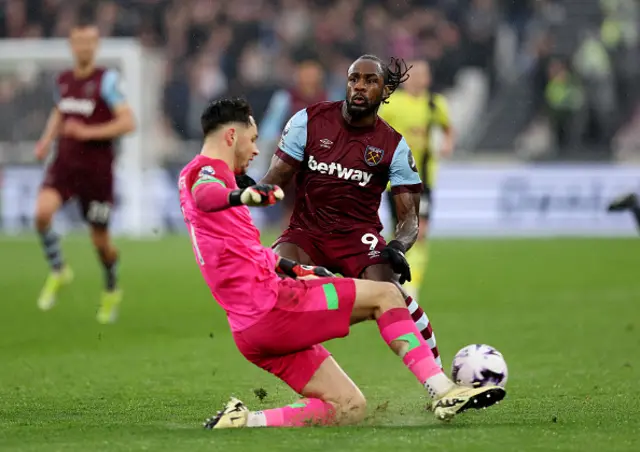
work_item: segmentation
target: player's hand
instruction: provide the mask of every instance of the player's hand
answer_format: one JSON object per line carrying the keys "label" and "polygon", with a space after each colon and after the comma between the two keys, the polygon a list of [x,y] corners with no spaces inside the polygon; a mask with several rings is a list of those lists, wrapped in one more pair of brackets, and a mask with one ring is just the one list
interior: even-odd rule
{"label": "player's hand", "polygon": [[403,284],[408,281],[411,281],[411,274],[410,267],[404,253],[405,253],[405,248],[400,242],[393,240],[384,248],[381,254],[383,258],[388,261],[393,271],[400,276],[399,283]]}
{"label": "player's hand", "polygon": [[284,198],[284,193],[280,187],[276,185],[264,184],[258,184],[247,188],[232,191],[229,196],[229,201],[231,206],[245,205],[254,207],[259,206],[269,206],[274,204]]}
{"label": "player's hand", "polygon": [[449,142],[446,142],[442,147],[440,153],[442,157],[447,158],[451,157],[453,153],[453,143]]}
{"label": "player's hand", "polygon": [[49,152],[50,144],[47,140],[41,140],[36,143],[35,150],[35,156],[38,161],[43,161],[47,156]]}
{"label": "player's hand", "polygon": [[87,126],[83,123],[79,121],[71,119],[65,122],[62,127],[62,134],[68,137],[83,141],[91,139],[89,130]]}
{"label": "player's hand", "polygon": [[296,264],[293,268],[293,272],[296,276],[295,275],[296,279],[314,279],[322,277],[335,277],[335,275],[331,272],[325,268],[320,266],[311,266]]}
{"label": "player's hand", "polygon": [[290,259],[279,257],[277,265],[276,272],[280,273],[295,279],[315,279],[321,277],[335,277],[335,275],[324,267],[318,266],[312,266],[302,265]]}

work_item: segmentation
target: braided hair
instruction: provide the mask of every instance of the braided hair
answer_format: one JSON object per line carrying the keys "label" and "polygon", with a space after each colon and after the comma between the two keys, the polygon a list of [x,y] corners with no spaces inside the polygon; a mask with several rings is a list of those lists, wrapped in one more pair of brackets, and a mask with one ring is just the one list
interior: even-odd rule
{"label": "braided hair", "polygon": [[393,57],[390,58],[390,62],[386,64],[378,57],[374,55],[366,54],[358,59],[371,60],[377,62],[381,67],[383,72],[384,84],[389,89],[389,95],[383,101],[383,103],[388,103],[388,97],[403,83],[410,77],[409,72],[413,66],[408,66],[404,60]]}

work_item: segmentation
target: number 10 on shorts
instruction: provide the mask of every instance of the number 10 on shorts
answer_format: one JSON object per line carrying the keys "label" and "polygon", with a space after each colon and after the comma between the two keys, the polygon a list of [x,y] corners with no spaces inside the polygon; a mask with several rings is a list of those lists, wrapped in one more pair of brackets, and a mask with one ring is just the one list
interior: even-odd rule
{"label": "number 10 on shorts", "polygon": [[376,250],[378,243],[379,245],[379,240],[377,236],[371,233],[365,233],[361,238],[361,242],[369,247],[369,254],[368,252],[369,257],[374,258],[379,256],[380,252]]}

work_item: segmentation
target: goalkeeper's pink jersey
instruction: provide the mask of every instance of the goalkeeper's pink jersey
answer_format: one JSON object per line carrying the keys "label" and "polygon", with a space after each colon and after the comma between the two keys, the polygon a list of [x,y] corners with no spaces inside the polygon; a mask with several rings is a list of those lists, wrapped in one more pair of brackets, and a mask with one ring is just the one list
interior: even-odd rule
{"label": "goalkeeper's pink jersey", "polygon": [[237,189],[234,175],[225,162],[198,155],[180,172],[179,183],[181,209],[187,226],[196,260],[213,296],[226,312],[230,326],[233,331],[241,331],[253,325],[275,305],[277,297],[279,278],[275,271],[277,257],[271,249],[262,246],[258,229],[254,225],[247,206],[232,207],[216,212],[205,212],[197,209],[192,192],[193,188],[203,184],[207,184],[212,196],[227,196],[228,189]]}

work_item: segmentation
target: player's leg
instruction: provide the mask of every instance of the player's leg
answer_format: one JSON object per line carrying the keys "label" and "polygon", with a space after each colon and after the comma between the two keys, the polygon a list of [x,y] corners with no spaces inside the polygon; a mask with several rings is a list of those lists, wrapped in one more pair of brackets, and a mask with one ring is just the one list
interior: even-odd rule
{"label": "player's leg", "polygon": [[90,227],[90,234],[92,242],[104,271],[105,288],[102,295],[96,318],[102,324],[112,323],[117,319],[118,309],[122,299],[122,294],[118,285],[118,271],[119,253],[113,242],[108,228],[112,205],[110,201],[97,200],[87,201],[81,199],[81,205],[84,216]]}
{"label": "player's leg", "polygon": [[367,280],[391,282],[395,284],[404,300],[405,307],[406,306],[422,337],[428,344],[436,362],[442,368],[442,360],[438,349],[435,335],[430,320],[424,311],[413,297],[405,291],[403,287],[398,284],[396,277],[389,265],[385,263],[380,263],[369,266],[362,271],[362,278]]}
{"label": "player's leg", "polygon": [[280,242],[274,247],[274,252],[281,257],[292,260],[299,263],[303,265],[315,265],[315,264],[310,257],[302,248],[295,244],[290,242]]}
{"label": "player's leg", "polygon": [[621,196],[617,198],[610,203],[608,207],[608,212],[617,212],[629,210],[632,214],[634,218],[637,227],[640,232],[640,202],[637,195],[634,193],[629,193]]}
{"label": "player's leg", "polygon": [[209,428],[264,427],[303,427],[323,425],[350,425],[360,423],[366,417],[366,400],[361,391],[322,346],[314,346],[311,350],[283,356],[280,365],[313,366],[318,359],[315,355],[325,353],[327,355],[316,368],[314,373],[302,389],[296,391],[304,397],[286,406],[251,412],[239,399],[232,398],[217,415],[206,421],[204,427]]}
{"label": "player's leg", "polygon": [[[396,287],[391,283],[341,278],[322,278],[304,283],[306,299],[297,299],[293,283],[285,288],[281,304],[258,323],[246,330],[234,335],[239,349],[253,363],[279,377],[293,389],[305,397],[304,401],[284,407],[252,413],[237,399],[233,399],[214,417],[204,425],[209,428],[226,428],[256,426],[288,427],[321,424],[340,424],[356,422],[364,418],[365,404],[364,399],[353,382],[335,365],[325,363],[329,356],[327,350],[317,344],[305,349],[305,344],[318,343],[347,335],[350,324],[368,320],[376,320],[383,339],[424,387],[435,401],[433,407],[437,417],[443,421],[469,408],[484,408],[501,400],[506,393],[500,387],[464,388],[456,386],[444,373],[435,361],[428,345],[420,335]],[[278,350],[301,350],[277,356]]]}
{"label": "player's leg", "polygon": [[[327,356],[319,365],[311,378],[298,392],[304,397],[289,405],[282,407],[247,413],[246,427],[299,427],[323,425],[350,425],[360,423],[366,417],[366,399],[360,390],[331,356]],[[307,365],[314,365],[315,358],[306,356],[307,351],[292,356],[290,365],[302,366]],[[321,346],[313,347],[313,353],[327,353]]]}
{"label": "player's leg", "polygon": [[437,418],[441,420],[448,420],[457,414],[470,408],[485,408],[499,402],[507,394],[502,387],[488,386],[481,388],[465,388],[455,385],[444,373],[440,365],[436,362],[429,346],[420,333],[410,314],[396,285],[392,283],[362,280],[356,280],[356,298],[350,322],[355,323],[372,318],[376,320],[381,336],[388,345],[403,361],[405,365],[425,388],[434,401],[432,407]]}
{"label": "player's leg", "polygon": [[356,288],[353,280],[341,278],[324,278],[305,281],[283,280],[280,284],[277,304],[272,311],[248,329],[234,333],[234,339],[239,350],[252,363],[278,377],[304,398],[295,403],[281,407],[251,413],[238,399],[232,399],[223,410],[204,425],[208,428],[259,427],[301,427],[313,425],[341,425],[357,423],[365,417],[366,403],[361,392],[320,343],[348,335],[356,294]]}
{"label": "player's leg", "polygon": [[46,259],[51,271],[47,279],[38,299],[38,305],[42,310],[46,310],[50,309],[54,306],[57,293],[62,286],[72,280],[73,276],[71,269],[65,265],[62,255],[59,236],[53,231],[52,226],[53,217],[63,204],[64,198],[58,190],[52,187],[44,186],[38,194],[36,202],[35,221],[35,225]]}
{"label": "player's leg", "polygon": [[[437,365],[432,365],[439,377],[434,378],[426,371],[420,351],[425,351],[425,343],[420,346],[413,323],[398,292],[391,284],[340,278],[323,278],[302,283],[305,298],[286,305],[280,305],[257,324],[234,336],[239,349],[253,363],[279,377],[304,398],[288,406],[251,412],[238,399],[232,399],[223,410],[204,425],[209,428],[256,427],[301,427],[315,425],[346,425],[360,422],[366,416],[366,401],[361,392],[322,346],[314,345],[307,349],[277,357],[264,358],[261,354],[301,347],[307,343],[320,342],[347,335],[351,324],[376,318],[381,328],[381,333],[394,352],[403,357],[408,367],[431,385],[440,385],[435,394],[446,394],[454,386]],[[295,296],[298,284],[286,281],[281,288],[280,300],[289,300]],[[260,353],[254,351],[255,344],[259,344]]]}

